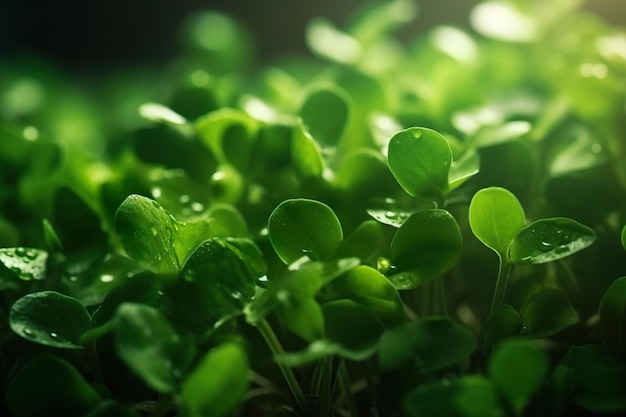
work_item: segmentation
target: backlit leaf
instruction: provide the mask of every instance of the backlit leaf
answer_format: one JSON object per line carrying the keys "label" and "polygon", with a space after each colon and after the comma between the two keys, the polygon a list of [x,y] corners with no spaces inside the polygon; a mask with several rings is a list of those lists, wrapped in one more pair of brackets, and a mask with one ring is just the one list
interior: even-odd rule
{"label": "backlit leaf", "polygon": [[533,296],[525,306],[522,312],[523,321],[528,326],[529,334],[534,337],[547,337],[555,334],[566,328],[578,323],[579,319],[578,313],[572,306],[563,292],[557,288],[546,288]]}

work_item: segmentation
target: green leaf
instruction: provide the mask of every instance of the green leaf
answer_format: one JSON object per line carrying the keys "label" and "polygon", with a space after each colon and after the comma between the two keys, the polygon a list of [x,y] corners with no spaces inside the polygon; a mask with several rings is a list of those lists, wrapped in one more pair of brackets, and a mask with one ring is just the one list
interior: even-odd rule
{"label": "green leaf", "polygon": [[325,324],[326,336],[330,341],[335,342],[349,349],[366,349],[374,345],[385,329],[384,325],[371,309],[351,300],[345,299],[331,301],[321,305]]}
{"label": "green leaf", "polygon": [[378,362],[381,370],[388,371],[410,367],[422,373],[434,372],[447,368],[464,360],[478,347],[476,339],[470,330],[458,324],[448,317],[426,317],[385,331],[379,340],[379,353]]}
{"label": "green leaf", "polygon": [[255,324],[284,305],[304,300],[312,299],[322,287],[359,265],[359,260],[355,258],[347,258],[324,262],[309,262],[295,270],[291,270],[279,278],[270,280],[267,289],[255,297],[245,308],[246,319],[250,324]]}
{"label": "green leaf", "polygon": [[532,126],[529,122],[520,120],[521,121],[510,121],[502,124],[482,126],[471,139],[472,145],[476,147],[485,147],[492,146],[518,139],[526,136],[531,131]]}
{"label": "green leaf", "polygon": [[276,252],[283,262],[290,264],[306,255],[313,260],[328,260],[333,256],[343,238],[343,234],[340,222],[331,208],[319,201],[304,199],[291,199],[283,202],[273,211],[269,219],[268,228],[271,242]]}
{"label": "green leaf", "polygon": [[324,297],[328,299],[349,299],[366,307],[375,314],[387,325],[393,325],[403,322],[406,318],[403,305],[401,301],[399,293],[386,277],[376,270],[368,266],[362,265],[351,270],[344,275],[328,284],[324,291]]}
{"label": "green leaf", "polygon": [[572,346],[563,358],[558,368],[565,369],[565,377],[564,386],[567,390],[566,395],[577,405],[594,414],[619,413],[626,411],[626,367],[622,358],[617,356],[610,348],[602,345],[589,344],[584,346]]}
{"label": "green leaf", "polygon": [[496,309],[488,316],[483,325],[483,336],[486,345],[494,345],[507,338],[522,335],[527,333],[528,329],[519,313],[510,305],[504,304]]}
{"label": "green leaf", "polygon": [[503,394],[517,415],[522,415],[523,410],[543,383],[547,375],[549,365],[547,355],[532,342],[520,340],[508,340],[497,348],[489,364],[489,373],[494,384]]}
{"label": "green leaf", "polygon": [[316,141],[323,147],[335,146],[339,141],[347,124],[349,113],[349,108],[347,99],[344,94],[339,88],[332,86],[325,87],[309,91],[299,112],[303,124],[314,140]]}
{"label": "green leaf", "polygon": [[245,351],[237,342],[227,342],[206,353],[184,383],[181,390],[182,402],[182,407],[188,417],[219,417],[231,413],[243,400],[248,388],[248,358]]}
{"label": "green leaf", "polygon": [[329,60],[345,64],[355,63],[360,59],[362,52],[361,44],[353,37],[346,33],[336,28],[331,22],[326,19],[318,17],[310,21],[306,29],[306,41],[309,48],[318,55]]}
{"label": "green leaf", "polygon": [[115,228],[126,253],[144,267],[158,273],[175,273],[179,271],[182,262],[178,257],[174,239],[174,234],[180,226],[172,216],[155,201],[139,195],[131,195],[120,205],[115,217]]}
{"label": "green leaf", "polygon": [[11,307],[9,321],[12,330],[23,338],[44,345],[68,349],[78,349],[82,348],[79,342],[81,335],[90,328],[90,316],[86,309],[78,300],[53,291],[42,291],[29,294],[17,300]]}
{"label": "green leaf", "polygon": [[179,336],[158,310],[142,304],[134,303],[123,303],[117,310],[114,333],[116,351],[119,356],[133,372],[137,375],[150,387],[159,393],[173,393],[177,388],[185,369],[190,363],[193,357],[193,346],[188,339],[184,339]]}
{"label": "green leaf", "polygon": [[449,188],[450,191],[459,187],[472,177],[479,173],[480,167],[480,157],[478,152],[473,147],[465,151],[460,158],[453,160],[451,164],[448,178]]}
{"label": "green leaf", "polygon": [[498,417],[504,415],[503,411],[499,403],[498,394],[493,384],[484,377],[476,375],[469,375],[453,380],[441,380],[420,385],[405,396],[403,403],[403,408],[409,417],[480,417],[491,416]]}
{"label": "green leaf", "polygon": [[397,181],[408,194],[415,197],[427,197],[439,202],[448,189],[448,180],[449,172],[452,161],[452,155],[450,147],[446,139],[439,133],[431,129],[414,127],[396,133],[389,142],[388,155],[389,168]]}
{"label": "green leaf", "polygon": [[303,366],[324,358],[332,356],[337,356],[354,361],[363,361],[372,356],[377,350],[377,345],[372,345],[360,348],[354,349],[347,348],[338,343],[323,339],[314,341],[303,350],[295,352],[289,352],[280,354],[275,357],[276,361],[290,367],[296,367]]}
{"label": "green leaf", "polygon": [[48,255],[46,251],[38,249],[21,247],[15,248],[0,248],[0,263],[10,270],[20,279],[24,281],[37,280],[42,280],[46,278],[46,274]]}
{"label": "green leaf", "polygon": [[525,216],[523,208],[515,196],[507,190],[499,187],[490,187],[479,190],[471,200],[469,208],[469,224],[474,235],[484,244],[496,252],[503,261],[508,260],[509,247],[517,235],[524,226],[525,222]]}
{"label": "green leaf", "polygon": [[626,250],[626,225],[625,225],[622,230],[621,235],[621,239],[622,245]]}
{"label": "green leaf", "polygon": [[390,254],[391,268],[396,272],[411,271],[418,275],[416,285],[420,285],[442,275],[451,269],[461,258],[463,244],[460,229],[454,217],[447,210],[437,209],[430,209],[417,212],[407,219],[397,231],[391,243]]}
{"label": "green leaf", "polygon": [[202,243],[191,255],[181,271],[182,279],[172,282],[168,282],[164,291],[171,305],[171,319],[174,324],[194,332],[205,332],[221,321],[241,313],[244,307],[255,295],[255,277],[250,268],[245,261],[242,253],[235,247],[218,238],[212,238]]}
{"label": "green leaf", "polygon": [[371,220],[367,220],[362,223],[345,239],[341,243],[335,254],[336,258],[343,258],[356,257],[360,259],[362,263],[367,263],[374,260],[382,247],[384,238],[382,226],[378,222]]}
{"label": "green leaf", "polygon": [[335,185],[341,190],[353,193],[364,192],[371,193],[376,190],[385,190],[389,188],[385,182],[388,176],[392,183],[393,183],[387,167],[384,158],[380,152],[366,148],[359,148],[350,152],[344,157],[335,174]]}
{"label": "green leaf", "polygon": [[325,163],[320,146],[311,135],[303,124],[300,118],[293,130],[291,151],[294,167],[298,173],[303,178],[320,178],[323,174]]}
{"label": "green leaf", "polygon": [[364,43],[376,42],[377,40],[381,39],[390,32],[408,23],[413,22],[418,13],[418,8],[416,3],[411,0],[395,0],[387,2],[368,3],[355,14],[350,25],[349,32],[356,38]]}
{"label": "green leaf", "polygon": [[522,312],[523,321],[528,326],[530,335],[539,338],[547,337],[555,334],[579,322],[579,317],[577,312],[572,306],[564,293],[559,288],[546,288],[533,296],[525,306]]}
{"label": "green leaf", "polygon": [[21,366],[9,382],[5,392],[6,404],[11,416],[16,417],[47,416],[57,415],[61,416],[76,417],[82,416],[98,404],[101,400],[98,393],[70,363],[60,357],[49,355],[42,355]]}
{"label": "green leaf", "polygon": [[622,353],[626,351],[626,277],[621,277],[613,282],[606,291],[600,302],[599,310],[600,320],[599,325],[602,342],[606,345]]}
{"label": "green leaf", "polygon": [[594,230],[571,219],[559,217],[538,220],[523,228],[515,237],[509,249],[509,260],[514,263],[531,263],[536,264],[548,262],[563,258],[579,251],[591,245],[595,240],[596,235]]}

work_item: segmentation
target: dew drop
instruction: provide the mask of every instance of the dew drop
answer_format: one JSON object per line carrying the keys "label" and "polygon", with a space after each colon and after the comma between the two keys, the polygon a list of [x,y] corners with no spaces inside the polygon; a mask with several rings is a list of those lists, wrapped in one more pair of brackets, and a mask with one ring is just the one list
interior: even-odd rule
{"label": "dew drop", "polygon": [[73,283],[74,283],[78,281],[78,277],[74,275],[72,275],[68,277],[68,280]]}
{"label": "dew drop", "polygon": [[554,245],[552,243],[544,241],[542,241],[539,246],[539,249],[544,252],[547,252],[553,249],[554,247]]}
{"label": "dew drop", "polygon": [[114,276],[109,274],[104,274],[100,276],[100,278],[101,282],[106,283],[112,282],[114,280]]}
{"label": "dew drop", "polygon": [[418,139],[422,137],[422,131],[420,130],[416,130],[412,131],[412,134],[415,139]]}
{"label": "dew drop", "polygon": [[157,228],[153,226],[152,228],[151,226],[151,232],[153,236],[157,236],[158,232]]}
{"label": "dew drop", "polygon": [[15,254],[18,256],[22,257],[26,255],[26,249],[22,247],[19,247],[15,249]]}
{"label": "dew drop", "polygon": [[23,334],[28,337],[34,339],[38,338],[34,331],[28,328],[24,328],[23,330]]}
{"label": "dew drop", "polygon": [[565,253],[569,251],[569,247],[566,245],[561,245],[556,248],[555,251],[557,254],[561,254]]}
{"label": "dew drop", "polygon": [[532,257],[530,256],[526,256],[524,257],[519,261],[522,263],[530,263],[532,261]]}
{"label": "dew drop", "polygon": [[198,202],[194,202],[192,203],[191,204],[191,209],[196,212],[202,212],[204,209],[205,208],[203,204]]}
{"label": "dew drop", "polygon": [[12,251],[8,251],[4,253],[5,256],[10,257],[14,257],[15,255]]}
{"label": "dew drop", "polygon": [[151,201],[152,205],[156,208],[159,208],[160,210],[161,207],[159,203],[157,201],[153,200]]}
{"label": "dew drop", "polygon": [[31,249],[26,251],[25,256],[27,259],[34,260],[36,259],[38,255],[37,251]]}
{"label": "dew drop", "polygon": [[394,219],[397,218],[397,213],[396,213],[392,211],[387,211],[386,213],[385,211],[385,216],[390,219]]}
{"label": "dew drop", "polygon": [[51,332],[50,335],[51,338],[56,339],[58,338],[58,334],[54,332]]}

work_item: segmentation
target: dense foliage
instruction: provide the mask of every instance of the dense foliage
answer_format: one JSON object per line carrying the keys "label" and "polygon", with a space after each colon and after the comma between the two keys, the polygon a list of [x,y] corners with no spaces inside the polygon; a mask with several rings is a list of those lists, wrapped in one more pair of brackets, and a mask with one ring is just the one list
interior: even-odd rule
{"label": "dense foliage", "polygon": [[233,19],[211,11],[193,17],[183,29],[184,52],[161,72],[150,69],[122,72],[95,82],[72,82],[41,62],[18,60],[0,69],[0,339],[1,415],[17,416],[332,416],[503,416],[624,415],[626,408],[626,33],[578,11],[576,1],[486,1],[471,12],[472,31],[441,25],[409,42],[400,42],[393,32],[416,19],[417,6],[409,0],[399,0],[366,6],[341,28],[319,17],[305,29],[312,56],[287,58],[261,68],[254,67],[250,34]]}

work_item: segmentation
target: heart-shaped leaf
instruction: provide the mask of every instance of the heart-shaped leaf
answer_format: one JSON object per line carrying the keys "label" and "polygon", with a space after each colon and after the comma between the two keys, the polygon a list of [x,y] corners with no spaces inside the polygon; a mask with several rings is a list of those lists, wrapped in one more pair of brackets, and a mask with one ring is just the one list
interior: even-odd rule
{"label": "heart-shaped leaf", "polygon": [[589,246],[595,241],[595,231],[571,219],[558,217],[538,220],[520,230],[513,240],[509,250],[509,261],[515,263],[531,263],[535,264],[548,262],[568,256]]}
{"label": "heart-shaped leaf", "polygon": [[43,291],[29,294],[17,300],[11,307],[9,321],[12,330],[19,335],[34,342],[49,346],[68,349],[78,349],[83,348],[79,342],[81,335],[89,329],[91,324],[91,318],[84,306],[78,300],[53,291]]}
{"label": "heart-shaped leaf", "polygon": [[453,216],[445,210],[439,209],[431,209],[417,212],[407,219],[397,231],[391,243],[390,254],[391,267],[395,272],[412,271],[418,276],[417,286],[438,277],[450,270],[460,259],[463,245],[459,227]]}
{"label": "heart-shaped leaf", "polygon": [[227,342],[206,353],[183,384],[181,393],[182,407],[186,415],[193,417],[210,416],[219,417],[229,414],[241,403],[248,388],[248,358],[243,347],[234,342]]}
{"label": "heart-shaped leaf", "polygon": [[525,216],[523,208],[515,196],[506,189],[498,187],[489,187],[478,191],[472,199],[469,208],[469,224],[474,235],[484,244],[496,252],[502,261],[508,260],[509,247],[525,223]]}
{"label": "heart-shaped leaf", "polygon": [[492,382],[482,376],[476,375],[469,375],[451,380],[443,380],[422,384],[408,393],[404,398],[403,407],[408,417],[439,417],[443,416],[460,417],[473,417],[500,416],[504,414],[499,402],[498,393]]}
{"label": "heart-shaped leaf", "polygon": [[520,340],[508,340],[497,348],[489,364],[489,374],[496,387],[502,392],[517,415],[520,415],[533,396],[543,383],[548,372],[548,357],[532,342]]}
{"label": "heart-shaped leaf", "polygon": [[578,323],[579,319],[578,314],[562,291],[557,288],[547,288],[534,295],[525,306],[522,312],[522,317],[524,322],[529,328],[529,335],[539,338],[551,336],[566,328]]}
{"label": "heart-shaped leaf", "polygon": [[385,331],[379,340],[379,353],[378,362],[382,371],[389,371],[406,367],[411,367],[422,373],[428,373],[444,369],[460,362],[469,356],[477,347],[476,339],[470,330],[458,324],[449,318],[445,317],[426,317]]}
{"label": "heart-shaped leaf", "polygon": [[283,262],[290,264],[306,255],[313,260],[328,260],[333,256],[343,238],[343,233],[340,222],[332,209],[322,202],[306,199],[291,199],[283,202],[273,211],[269,219],[268,228],[271,242],[276,252]]}
{"label": "heart-shaped leaf", "polygon": [[445,137],[432,129],[414,127],[396,133],[389,142],[388,155],[389,168],[399,184],[410,195],[431,198],[439,202],[448,189],[448,180],[449,172],[452,161],[452,155],[450,147]]}
{"label": "heart-shaped leaf", "polygon": [[137,303],[123,303],[117,310],[114,333],[116,350],[119,356],[146,384],[157,392],[170,393],[176,390],[181,380],[184,370],[190,363],[193,357],[193,346],[188,339],[184,339],[179,336],[159,311],[151,307]]}
{"label": "heart-shaped leaf", "polygon": [[0,248],[0,263],[10,270],[20,279],[25,281],[36,280],[43,280],[46,276],[46,270],[48,255],[46,251],[39,249],[20,247],[14,248]]}
{"label": "heart-shaped leaf", "polygon": [[43,355],[34,359],[20,367],[8,384],[5,392],[6,404],[11,416],[18,417],[62,415],[79,417],[86,414],[101,401],[99,394],[69,362],[57,356]]}
{"label": "heart-shaped leaf", "polygon": [[626,277],[621,277],[612,283],[606,291],[600,303],[599,311],[600,317],[600,333],[603,343],[620,352],[626,351]]}

